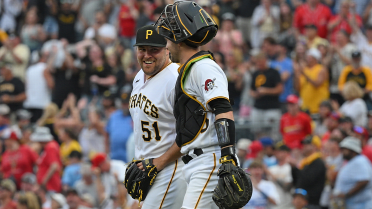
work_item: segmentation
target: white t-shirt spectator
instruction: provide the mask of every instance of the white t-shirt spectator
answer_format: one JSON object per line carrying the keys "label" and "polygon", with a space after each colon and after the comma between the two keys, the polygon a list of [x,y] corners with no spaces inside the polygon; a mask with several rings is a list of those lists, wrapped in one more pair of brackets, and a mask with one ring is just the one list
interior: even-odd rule
{"label": "white t-shirt spectator", "polygon": [[0,4],[2,4],[1,7],[2,11],[3,9],[3,14],[1,18],[0,19],[0,28],[5,31],[14,31],[16,28],[16,20],[15,18],[21,13],[23,5],[23,1],[21,0],[2,0]]}
{"label": "white t-shirt spectator", "polygon": [[367,38],[365,36],[360,29],[358,32],[353,34],[351,37],[352,42],[356,44],[357,48],[362,52],[362,59],[361,64],[362,66],[366,66],[370,68],[372,68],[372,44],[368,42]]}
{"label": "white t-shirt spectator", "polygon": [[290,192],[291,191],[286,191],[277,183],[280,182],[280,184],[288,184],[292,182],[293,181],[291,171],[291,167],[287,162],[286,164],[280,165],[278,164],[271,167],[269,169],[270,172],[278,182],[276,182],[275,183],[276,188],[279,195],[280,200],[280,204],[271,208],[275,209],[286,209],[292,206],[292,196]]}
{"label": "white t-shirt spectator", "polygon": [[261,193],[262,192],[265,194],[266,195],[271,198],[278,204],[280,203],[280,199],[279,194],[276,189],[275,185],[272,181],[261,180],[258,184],[258,189],[261,191],[259,193],[254,187],[253,190],[252,196],[251,198],[247,205],[242,208],[245,209],[265,209],[269,207],[269,203],[266,197]]}
{"label": "white t-shirt spectator", "polygon": [[[99,36],[108,38],[115,39],[117,38],[117,32],[114,26],[113,26],[109,24],[105,23],[98,29],[98,34]],[[95,37],[95,31],[93,27],[91,27],[86,30],[84,38],[87,39],[91,39]]]}
{"label": "white t-shirt spectator", "polygon": [[29,67],[26,72],[26,83],[25,81],[26,87],[26,94],[27,98],[25,102],[24,103],[24,107],[27,108],[43,109],[48,105],[50,104],[51,100],[51,92],[48,86],[47,87],[47,82],[44,76],[44,71],[47,70],[47,64],[42,62],[39,62]]}
{"label": "white t-shirt spectator", "polygon": [[358,98],[351,101],[347,101],[341,106],[340,111],[340,112],[346,116],[349,116],[353,121],[356,126],[361,126],[365,127],[367,124],[367,107],[363,99]]}
{"label": "white t-shirt spectator", "polygon": [[83,155],[83,160],[88,160],[92,156],[97,153],[104,153],[105,151],[105,140],[104,136],[98,133],[96,129],[89,129],[88,127],[84,127],[81,131],[79,137],[79,142],[81,146]]}

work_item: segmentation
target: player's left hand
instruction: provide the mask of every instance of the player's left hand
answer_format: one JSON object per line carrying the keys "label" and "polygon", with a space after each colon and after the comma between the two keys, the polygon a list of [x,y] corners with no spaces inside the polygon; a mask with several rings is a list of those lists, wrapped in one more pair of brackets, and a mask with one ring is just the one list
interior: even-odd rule
{"label": "player's left hand", "polygon": [[[128,193],[133,199],[137,199],[139,202],[144,201],[148,193],[154,182],[158,172],[156,167],[153,163],[153,159],[146,159],[141,161],[137,160],[133,160],[127,167],[125,175],[124,185],[128,191]],[[141,164],[142,165],[138,166],[137,165],[137,164]]]}

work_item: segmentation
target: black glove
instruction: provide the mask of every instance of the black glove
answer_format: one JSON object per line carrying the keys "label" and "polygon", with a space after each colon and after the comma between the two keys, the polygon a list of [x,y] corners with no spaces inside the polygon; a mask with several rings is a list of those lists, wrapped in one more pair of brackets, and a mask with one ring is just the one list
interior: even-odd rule
{"label": "black glove", "polygon": [[252,189],[253,189],[251,180],[248,174],[240,167],[235,165],[235,162],[231,156],[225,156],[220,159],[221,166],[218,171],[219,180],[217,186],[214,191],[213,196],[213,200],[217,206],[221,209],[237,209],[241,208],[246,205],[249,201],[252,195]]}
{"label": "black glove", "polygon": [[[154,159],[146,159],[141,161],[139,160],[134,160],[130,163],[128,165],[125,175],[125,179],[124,183],[129,195],[134,199],[136,199],[140,202],[144,200],[153,184],[158,172],[156,166],[152,164],[153,160]],[[137,163],[139,163],[142,162],[143,168],[144,166],[145,171],[140,170],[137,166]]]}

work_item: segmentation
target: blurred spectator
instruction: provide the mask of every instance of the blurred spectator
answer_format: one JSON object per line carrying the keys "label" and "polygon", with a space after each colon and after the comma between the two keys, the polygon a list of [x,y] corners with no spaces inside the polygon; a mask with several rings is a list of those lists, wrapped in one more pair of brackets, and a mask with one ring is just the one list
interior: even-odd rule
{"label": "blurred spectator", "polygon": [[291,205],[292,199],[290,191],[292,184],[293,179],[292,178],[291,166],[288,162],[288,158],[290,154],[290,148],[286,146],[283,142],[278,142],[275,146],[275,156],[277,160],[277,164],[269,168],[266,172],[268,179],[274,182],[275,185],[280,198],[280,202],[273,208],[278,209],[288,209]]}
{"label": "blurred spectator", "polygon": [[122,98],[121,96],[122,102],[122,108],[113,112],[107,122],[106,128],[105,128],[107,135],[106,141],[108,144],[109,151],[111,159],[120,160],[124,162],[129,162],[127,161],[131,159],[126,159],[127,154],[127,149],[126,145],[129,137],[133,131],[131,115],[129,113],[129,101],[130,97],[128,93],[123,93]]}
{"label": "blurred spectator", "polygon": [[54,4],[55,3],[51,2],[55,0],[29,0],[27,6],[29,11],[36,11],[38,19],[38,23],[43,24],[43,29],[45,33],[46,36],[52,39],[57,39],[58,37],[58,24],[54,17],[52,15],[52,10],[55,9]]}
{"label": "blurred spectator", "polygon": [[307,53],[307,66],[302,62],[294,64],[295,80],[295,88],[299,91],[302,102],[302,109],[306,109],[310,111],[311,114],[318,113],[320,103],[324,100],[328,99],[329,95],[329,88],[328,73],[326,69],[319,63],[321,56],[320,51],[312,47]]}
{"label": "blurred spectator", "polygon": [[90,62],[88,62],[84,70],[85,75],[84,76],[84,82],[83,91],[84,95],[88,96],[88,101],[90,101],[94,95],[102,96],[105,91],[109,89],[108,87],[116,83],[116,78],[112,74],[112,70],[110,66],[105,62],[104,55],[102,49],[97,45],[95,45],[90,48],[89,54],[89,58]]}
{"label": "blurred spectator", "polygon": [[[64,195],[59,193],[55,193],[51,195],[51,207],[49,208],[54,209],[66,208],[67,204],[67,203],[66,199]],[[44,207],[42,208],[44,209]]]}
{"label": "blurred spectator", "polygon": [[[51,203],[52,201],[50,196],[47,191],[47,189],[43,186],[41,186],[37,184],[35,186],[35,195],[36,193],[41,202],[42,206],[41,208],[44,209],[51,209]],[[57,208],[59,209],[58,206]]]}
{"label": "blurred spectator", "polygon": [[99,45],[105,47],[110,45],[114,42],[117,37],[117,33],[115,28],[114,26],[107,23],[106,22],[106,17],[103,11],[97,11],[95,15],[95,22],[93,26],[88,28],[85,32],[85,34],[84,38],[87,39],[92,39],[96,40]]}
{"label": "blurred spectator", "polygon": [[327,171],[326,172],[326,183],[322,193],[320,201],[320,205],[323,207],[329,207],[330,205],[330,200],[332,193],[332,189],[334,186],[335,181],[338,173],[344,163],[343,159],[342,154],[339,147],[339,142],[344,138],[333,138],[331,137],[328,141],[324,143],[323,147],[327,156],[325,159],[325,163]]}
{"label": "blurred spectator", "polygon": [[280,10],[278,6],[272,5],[271,0],[261,0],[261,5],[257,6],[254,11],[253,13],[252,20],[251,24],[252,22],[251,42],[252,48],[259,48],[261,45],[264,38],[269,37],[277,37],[279,32],[280,12]]}
{"label": "blurred spectator", "polygon": [[327,117],[326,121],[326,125],[327,131],[321,138],[321,139],[323,143],[329,140],[331,135],[332,131],[338,128],[339,126],[339,122],[341,119],[341,115],[337,112],[333,112]]}
{"label": "blurred spectator", "polygon": [[278,43],[276,47],[277,55],[277,56],[276,60],[271,62],[270,64],[272,68],[277,69],[279,70],[281,78],[281,80],[283,84],[283,91],[280,95],[279,98],[280,103],[281,101],[281,106],[282,112],[285,112],[286,108],[286,100],[289,95],[293,93],[293,64],[292,60],[288,57],[287,56],[287,43],[283,41],[279,42]]}
{"label": "blurred spectator", "polygon": [[20,188],[22,192],[35,192],[35,187],[37,183],[36,177],[35,174],[31,173],[25,173],[22,177],[21,181],[21,185]]}
{"label": "blurred spectator", "polygon": [[21,145],[19,140],[22,138],[21,134],[19,131],[12,128],[7,128],[9,129],[4,130],[1,137],[4,141],[5,151],[2,155],[1,167],[1,171],[3,175],[3,178],[10,178],[16,183],[18,188],[19,188],[21,184],[21,180],[22,176],[26,173],[33,173],[33,168],[36,163],[38,157],[36,153],[31,150],[27,145]]}
{"label": "blurred spectator", "polygon": [[250,1],[243,0],[239,0],[239,6],[236,11],[237,18],[236,19],[236,23],[237,27],[242,33],[243,38],[246,43],[250,42],[250,37],[252,25],[251,27],[251,21],[255,8],[260,5],[260,0],[248,0]]}
{"label": "blurred spectator", "polygon": [[12,31],[16,30],[17,25],[16,18],[21,12],[22,11],[22,7],[23,1],[21,0],[5,0],[3,1],[2,2],[1,8],[2,10],[2,17],[0,20],[0,28],[5,31]]}
{"label": "blurred spectator", "polygon": [[366,8],[365,8],[363,13],[362,16],[363,20],[366,25],[371,25],[372,23],[372,14],[371,16],[372,8],[372,3],[370,2]]}
{"label": "blurred spectator", "polygon": [[[240,72],[242,75],[242,87],[241,92],[239,112],[239,116],[243,117],[247,117],[250,113],[254,102],[250,94],[250,89],[252,81],[252,71],[253,73],[255,66],[253,57],[249,62],[242,63],[239,67]],[[216,54],[214,54],[216,59]],[[219,63],[218,64],[222,67]]]}
{"label": "blurred spectator", "polygon": [[368,112],[366,104],[363,100],[362,98],[363,94],[363,90],[359,87],[357,83],[351,80],[346,83],[343,88],[342,93],[346,101],[340,108],[340,111],[343,115],[351,117],[355,125],[362,126],[366,127],[367,123],[367,112]]}
{"label": "blurred spectator", "polygon": [[[25,134],[27,130],[31,128],[31,124],[30,119],[32,118],[32,114],[26,110],[25,109],[21,109],[16,112],[16,124],[11,127],[16,128],[20,130],[22,134],[23,138],[21,139],[24,139],[25,136],[23,135]],[[23,142],[25,141],[21,141]]]}
{"label": "blurred spectator", "polygon": [[289,5],[285,2],[281,2],[280,5],[280,32],[286,36],[287,36],[293,33],[292,27],[293,23],[293,14]]}
{"label": "blurred spectator", "polygon": [[353,129],[355,137],[360,140],[361,144],[362,151],[361,154],[362,154],[368,158],[371,163],[372,161],[372,146],[367,144],[369,136],[367,130],[364,128],[359,126],[355,126]]}
{"label": "blurred spectator", "polygon": [[79,143],[81,146],[84,161],[86,161],[96,154],[97,153],[101,153],[106,151],[107,150],[105,141],[105,137],[106,131],[105,133],[104,125],[101,121],[101,117],[99,111],[92,108],[89,110],[88,117],[88,123],[85,127],[84,125],[85,124],[81,122],[83,126],[81,130],[80,128],[78,139],[79,137]]}
{"label": "blurred spectator", "polygon": [[264,165],[270,168],[270,167],[275,165],[277,164],[277,160],[274,154],[274,141],[269,137],[263,137],[259,139],[259,140],[263,146],[263,154],[264,152],[263,161]]}
{"label": "blurred spectator", "polygon": [[241,49],[244,43],[241,31],[235,29],[234,26],[235,17],[234,14],[230,13],[225,13],[222,17],[221,28],[214,39],[217,41],[219,47],[219,51],[223,53],[226,58],[230,53],[234,51],[234,49]]}
{"label": "blurred spectator", "polygon": [[122,5],[120,9],[119,16],[118,15],[119,33],[120,37],[123,38],[124,44],[125,42],[125,47],[132,47],[133,44],[134,46],[134,40],[136,32],[135,30],[136,28],[136,20],[138,19],[139,15],[138,7],[135,0],[129,0],[122,4]]}
{"label": "blurred spectator", "polygon": [[60,147],[60,155],[63,165],[68,165],[68,159],[70,154],[74,151],[82,152],[81,151],[81,147],[78,141],[77,142],[77,137],[73,130],[69,128],[63,128],[58,130],[59,135],[59,139],[60,139],[62,143]]}
{"label": "blurred spectator", "polygon": [[22,42],[23,43],[28,46],[31,52],[41,49],[41,47],[43,43],[46,39],[47,38],[43,28],[42,25],[38,24],[38,19],[37,14],[35,10],[29,10],[26,15],[24,27],[23,25],[20,35]]}
{"label": "blurred spectator", "polygon": [[306,25],[313,24],[317,26],[318,30],[318,35],[322,38],[326,38],[327,36],[327,24],[328,22],[331,18],[332,14],[329,8],[326,6],[320,3],[320,0],[306,0],[306,3],[296,8],[296,10],[294,14],[294,27],[299,30],[300,33],[304,33],[304,28]]}
{"label": "blurred spectator", "polygon": [[18,79],[24,80],[27,66],[29,61],[30,55],[30,51],[28,47],[26,45],[22,44],[20,39],[13,31],[9,36],[7,40],[3,43],[3,45],[0,49],[0,62],[8,64],[12,66],[11,69],[13,73],[14,76],[20,78]]}
{"label": "blurred spectator", "polygon": [[322,38],[318,35],[318,29],[316,25],[312,24],[309,24],[304,26],[305,30],[304,29],[305,40],[309,49],[313,48],[317,48],[318,46],[319,45],[325,42],[326,43],[328,44],[328,42],[326,39]]}
{"label": "blurred spectator", "polygon": [[319,110],[319,119],[316,123],[316,126],[314,131],[315,135],[317,135],[321,137],[327,132],[327,119],[329,115],[333,112],[333,109],[331,101],[324,101],[320,103]]}
{"label": "blurred spectator", "polygon": [[302,148],[301,140],[306,136],[312,133],[311,124],[311,118],[305,113],[300,111],[300,108],[298,104],[299,100],[298,96],[292,95],[287,96],[287,106],[288,112],[282,115],[280,122],[280,131],[282,134],[285,145],[292,149],[298,149]]}
{"label": "blurred spectator", "polygon": [[46,127],[37,127],[34,132],[30,137],[30,141],[38,143],[43,147],[43,153],[39,156],[38,163],[37,179],[39,184],[47,188],[47,191],[52,191],[57,192],[61,191],[61,178],[60,173],[62,169],[62,163],[59,154],[59,147],[58,143],[53,140],[53,136],[50,133],[49,129]]}
{"label": "blurred spectator", "polygon": [[292,167],[295,170],[297,182],[295,184],[297,188],[302,188],[307,191],[308,195],[309,208],[319,208],[319,202],[323,188],[324,188],[326,173],[326,168],[324,163],[321,157],[319,150],[321,147],[321,142],[318,136],[308,136],[302,141],[303,145],[303,149],[302,151],[304,158],[300,163],[299,169]]}
{"label": "blurred spectator", "polygon": [[354,125],[352,120],[351,117],[345,116],[347,117],[343,116],[339,121],[339,126],[338,128],[344,133],[348,135],[352,135],[351,134],[353,130]]}
{"label": "blurred spectator", "polygon": [[279,122],[281,114],[279,100],[279,96],[282,91],[282,85],[280,75],[278,71],[268,67],[267,62],[266,55],[261,52],[255,57],[256,66],[258,70],[253,73],[250,95],[255,99],[254,108],[251,115],[250,120],[254,123],[255,127],[260,128],[258,127],[265,128],[270,127],[271,131],[275,133],[279,131]]}
{"label": "blurred spectator", "polygon": [[261,162],[257,161],[253,161],[250,165],[248,169],[249,173],[251,174],[251,178],[253,186],[253,191],[252,196],[250,200],[247,205],[242,208],[245,209],[251,209],[266,208],[270,206],[268,205],[274,205],[274,206],[280,203],[280,197],[278,192],[277,191],[274,183],[263,179],[264,170],[264,166]]}
{"label": "blurred spectator", "polygon": [[342,72],[339,79],[338,84],[340,91],[342,91],[346,82],[351,81],[353,81],[357,83],[363,90],[363,94],[362,96],[365,101],[371,110],[372,106],[372,102],[370,98],[369,97],[368,93],[372,91],[372,73],[370,68],[365,66],[361,66],[361,52],[355,50],[352,54],[352,60],[351,64],[345,67]]}
{"label": "blurred spectator", "polygon": [[69,207],[69,209],[77,209],[81,208],[81,200],[79,195],[75,189],[69,189],[66,193],[66,198],[67,204]]}
{"label": "blurred spectator", "polygon": [[239,139],[238,141],[236,149],[237,147],[237,155],[239,159],[240,165],[242,167],[246,156],[248,152],[248,149],[251,143],[252,143],[251,140],[243,138]]}
{"label": "blurred spectator", "polygon": [[[357,14],[361,16],[363,15],[363,13],[367,7],[369,2],[368,0],[359,0],[353,1],[345,0],[347,1],[351,4],[350,5],[354,7]],[[335,1],[335,13],[340,13],[342,9],[342,5],[343,1]]]}
{"label": "blurred spectator", "polygon": [[15,194],[16,190],[16,186],[12,180],[8,179],[5,179],[1,181],[0,188],[0,209],[17,209],[17,204],[13,199],[13,195]]}
{"label": "blurred spectator", "polygon": [[14,76],[12,68],[8,65],[6,66],[2,66],[0,69],[0,73],[3,79],[4,80],[0,82],[0,103],[7,104],[12,112],[14,112],[22,108],[22,104],[25,99],[26,99],[25,88],[24,84],[19,78],[15,77]]}
{"label": "blurred spectator", "polygon": [[331,78],[330,83],[330,98],[337,100],[340,105],[344,102],[339,90],[338,85],[339,79],[342,72],[345,66],[350,65],[352,60],[352,52],[356,50],[356,46],[350,42],[349,37],[349,33],[343,30],[341,30],[336,33],[335,37],[335,41],[330,48],[330,52],[332,57],[331,65],[330,78]]}
{"label": "blurred spectator", "polygon": [[80,172],[81,168],[81,164],[82,154],[78,151],[75,150],[71,152],[68,157],[68,164],[65,168],[62,177],[63,191],[67,191],[68,189],[73,187],[75,183],[81,179],[82,178]]}
{"label": "blurred spectator", "polygon": [[77,22],[78,14],[77,12],[79,8],[72,5],[75,3],[71,0],[66,0],[64,1],[59,1],[61,2],[53,1],[49,1],[52,5],[51,13],[55,16],[58,23],[58,39],[65,39],[70,43],[75,43],[76,41],[75,24]]}
{"label": "blurred spectator", "polygon": [[35,193],[31,192],[25,192],[27,193],[20,194],[20,195],[18,198],[17,209],[41,209],[41,206]]}
{"label": "blurred spectator", "polygon": [[349,13],[350,9],[350,4],[354,4],[349,0],[342,0],[339,13],[331,18],[328,24],[328,31],[330,32],[331,38],[331,42],[336,42],[336,36],[339,31],[343,30],[347,33],[349,34],[352,32],[352,28],[350,23],[351,17],[351,15],[354,15],[357,22],[357,26],[355,27],[362,27],[362,19],[359,15],[355,14],[351,14]]}
{"label": "blurred spectator", "polygon": [[293,199],[292,203],[294,207],[292,208],[295,209],[306,209],[308,205],[308,198],[307,191],[303,189],[299,188],[296,188],[293,195]]}
{"label": "blurred spectator", "polygon": [[359,140],[353,137],[346,137],[340,144],[341,150],[342,148],[343,158],[349,162],[341,168],[336,180],[334,191],[334,199],[341,199],[341,201],[345,201],[345,208],[368,208],[372,203],[372,169],[371,164],[365,156],[360,155],[361,151],[361,144]]}
{"label": "blurred spectator", "polygon": [[264,37],[262,44],[261,49],[266,55],[267,59],[271,62],[276,60],[277,56],[277,41],[272,37],[266,37],[265,39]]}
{"label": "blurred spectator", "polygon": [[255,141],[254,141],[249,145],[248,152],[246,156],[246,160],[243,165],[243,168],[247,168],[254,160],[257,160],[263,163],[263,157],[264,155],[263,150],[263,146],[261,142],[257,140]]}
{"label": "blurred spectator", "polygon": [[235,110],[239,109],[239,108],[242,90],[244,84],[243,82],[244,76],[243,74],[246,69],[245,68],[244,64],[242,64],[242,60],[241,51],[236,49],[229,52],[228,53],[225,58],[226,58],[226,64],[224,69],[223,69],[226,75],[228,82],[229,98],[233,99],[234,103],[234,105],[232,105],[234,111]]}
{"label": "blurred spectator", "polygon": [[25,85],[26,93],[26,99],[24,103],[24,107],[28,109],[32,114],[31,122],[34,123],[41,117],[46,106],[50,104],[51,100],[51,91],[54,87],[55,83],[52,75],[46,63],[49,57],[49,53],[43,51],[41,57],[37,64],[32,65],[27,69],[26,74],[26,87]]}
{"label": "blurred spectator", "polygon": [[110,90],[103,93],[109,92],[111,94],[115,94],[112,96],[119,97],[120,97],[120,93],[122,89],[125,85],[129,83],[127,79],[128,79],[127,73],[124,69],[122,64],[120,62],[120,58],[115,52],[115,48],[111,47],[105,50],[105,54],[107,61],[108,65],[112,68],[112,73],[116,78],[116,83],[112,85],[111,84]]}
{"label": "blurred spectator", "polygon": [[37,122],[38,127],[39,126],[43,126],[47,127],[52,135],[54,140],[58,143],[60,144],[61,143],[57,134],[54,127],[55,120],[55,116],[56,116],[59,110],[56,104],[52,103],[51,103],[47,106],[46,106],[41,117]]}
{"label": "blurred spectator", "polygon": [[[104,112],[104,120],[108,120],[109,117],[110,119],[111,114],[117,110],[116,107],[115,101],[116,101],[115,95],[110,92],[111,91],[105,91],[103,97],[102,101],[102,105]],[[98,114],[98,111],[97,112]],[[89,118],[89,115],[88,116]]]}
{"label": "blurred spectator", "polygon": [[98,195],[95,182],[93,176],[92,169],[90,164],[82,164],[80,168],[80,173],[82,178],[75,183],[74,187],[77,191],[79,195],[79,196],[83,196],[85,194],[89,194],[95,201],[95,205],[99,204]]}

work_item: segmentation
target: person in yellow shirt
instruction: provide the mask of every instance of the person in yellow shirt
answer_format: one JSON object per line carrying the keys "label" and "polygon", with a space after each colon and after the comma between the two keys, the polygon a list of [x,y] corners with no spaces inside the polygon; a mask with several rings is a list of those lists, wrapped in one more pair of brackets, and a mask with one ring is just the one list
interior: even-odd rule
{"label": "person in yellow shirt", "polygon": [[317,26],[314,25],[314,24],[310,24],[305,26],[305,34],[307,41],[307,45],[309,49],[313,48],[317,48],[319,44],[320,45],[322,44],[325,45],[329,45],[329,42],[325,39],[322,38],[318,36],[318,33]]}
{"label": "person in yellow shirt", "polygon": [[309,110],[312,115],[319,112],[319,106],[321,102],[328,99],[330,94],[329,89],[329,78],[328,72],[319,62],[321,59],[321,53],[315,48],[311,48],[313,49],[308,50],[306,58],[307,63],[294,63],[295,77],[295,88],[299,93],[302,100],[301,108],[305,110]]}
{"label": "person in yellow shirt", "polygon": [[72,151],[76,151],[81,152],[81,147],[79,143],[74,139],[78,138],[76,136],[71,129],[64,128],[63,130],[63,128],[59,130],[59,137],[62,143],[60,147],[60,154],[63,165],[67,165],[69,156]]}

